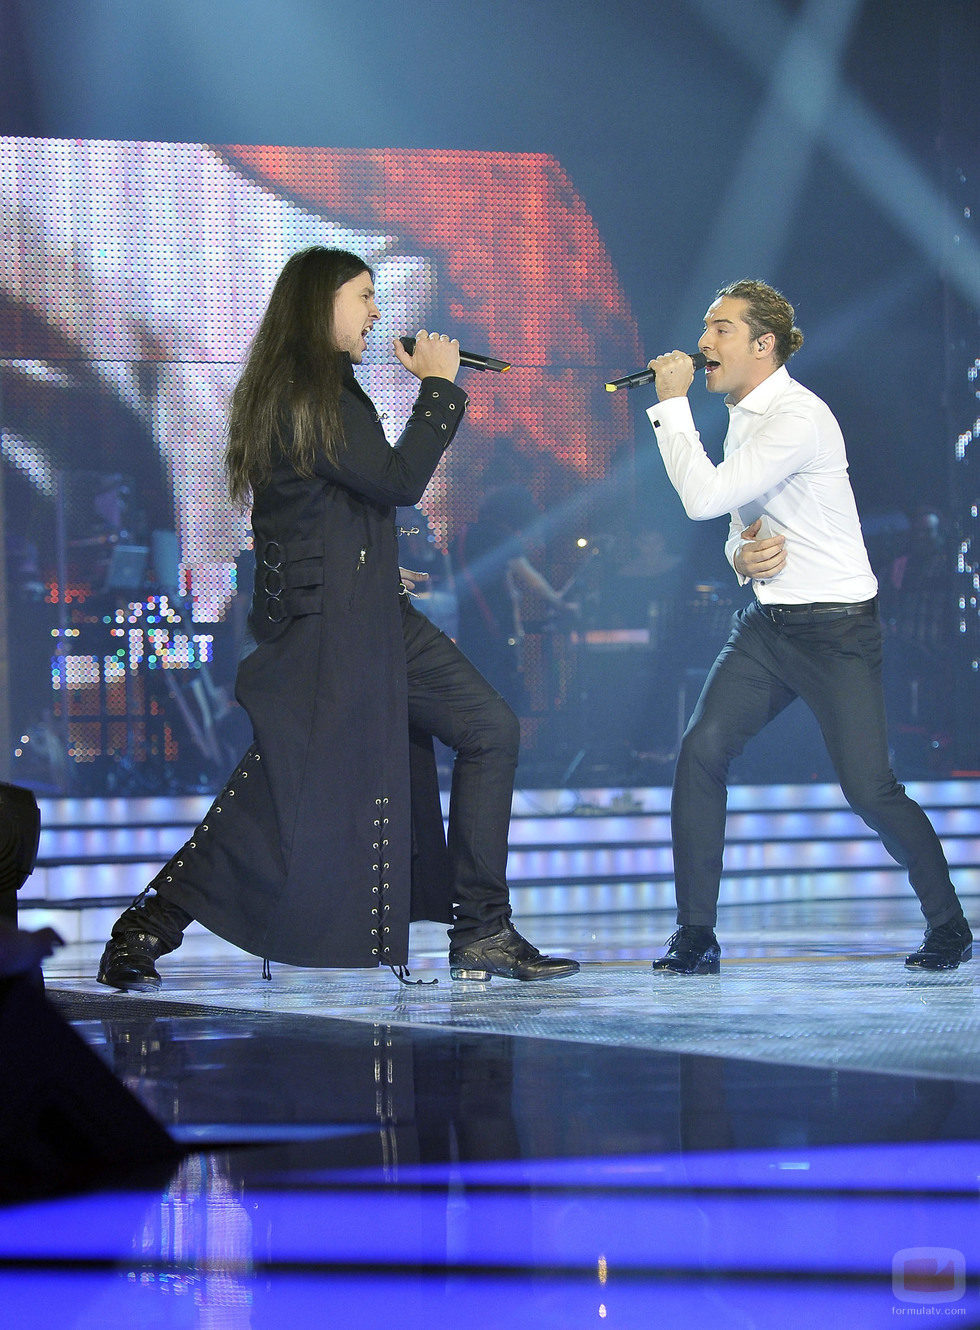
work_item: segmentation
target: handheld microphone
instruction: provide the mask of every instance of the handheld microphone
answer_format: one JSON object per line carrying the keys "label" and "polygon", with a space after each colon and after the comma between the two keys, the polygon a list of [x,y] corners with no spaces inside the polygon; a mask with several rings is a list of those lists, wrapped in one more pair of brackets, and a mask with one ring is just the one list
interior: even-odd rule
{"label": "handheld microphone", "polygon": [[[645,385],[655,380],[655,371],[648,368],[606,383],[605,388],[607,392],[614,392],[620,389],[630,389]],[[701,351],[689,354],[696,370],[704,368],[707,363],[707,358]]]}
{"label": "handheld microphone", "polygon": [[[460,349],[460,365],[466,367],[481,370],[488,370],[496,372],[506,372],[511,368],[511,364],[498,359]],[[416,340],[414,336],[400,336],[399,338],[405,350],[406,354],[410,356],[414,354]]]}

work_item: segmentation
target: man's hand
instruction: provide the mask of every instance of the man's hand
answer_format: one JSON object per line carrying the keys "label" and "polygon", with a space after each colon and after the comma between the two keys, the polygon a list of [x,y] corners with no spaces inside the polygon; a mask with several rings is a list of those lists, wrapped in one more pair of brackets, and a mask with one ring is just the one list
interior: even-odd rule
{"label": "man's hand", "polygon": [[400,566],[399,571],[401,583],[410,594],[415,591],[417,581],[426,581],[429,577],[428,572],[413,570],[401,567]]}
{"label": "man's hand", "polygon": [[675,350],[650,361],[647,367],[655,372],[655,387],[659,401],[686,396],[694,378],[694,365],[691,355]]}
{"label": "man's hand", "polygon": [[759,518],[740,533],[742,543],[735,554],[733,562],[736,572],[746,578],[754,580],[768,580],[780,572],[786,564],[785,537],[780,535],[757,539],[763,519]]}
{"label": "man's hand", "polygon": [[58,947],[64,945],[62,938],[50,926],[34,931],[21,930],[3,920],[0,924],[0,977],[8,977],[24,973],[35,968]]}
{"label": "man's hand", "polygon": [[413,356],[407,355],[399,338],[394,341],[395,354],[400,363],[420,380],[428,376],[440,377],[454,382],[460,366],[458,340],[449,338],[447,334],[429,333],[421,329],[416,336]]}

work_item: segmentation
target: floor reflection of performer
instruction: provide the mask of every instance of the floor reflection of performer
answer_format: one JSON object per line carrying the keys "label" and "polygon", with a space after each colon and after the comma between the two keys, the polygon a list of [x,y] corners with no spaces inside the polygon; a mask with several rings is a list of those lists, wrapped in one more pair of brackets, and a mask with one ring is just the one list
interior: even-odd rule
{"label": "floor reflection of performer", "polygon": [[[253,724],[255,741],[192,837],[115,924],[97,978],[115,988],[145,990],[160,986],[154,961],[177,946],[191,918],[264,959],[302,966],[404,967],[411,918],[451,922],[449,963],[453,978],[537,980],[573,974],[578,962],[543,956],[513,928],[506,876],[507,843],[520,729],[512,712],[446,636],[415,609],[400,582],[394,509],[417,502],[460,424],[468,399],[454,382],[459,366],[458,342],[421,331],[412,357],[395,341],[397,360],[421,382],[414,408],[398,445],[389,447],[374,405],[353,376],[379,315],[371,268],[352,253],[315,246],[292,255],[279,275],[231,403],[226,462],[232,499],[244,503],[251,494],[256,576],[250,627],[257,643],[238,668],[237,693]],[[446,857],[431,735],[455,750]]]}

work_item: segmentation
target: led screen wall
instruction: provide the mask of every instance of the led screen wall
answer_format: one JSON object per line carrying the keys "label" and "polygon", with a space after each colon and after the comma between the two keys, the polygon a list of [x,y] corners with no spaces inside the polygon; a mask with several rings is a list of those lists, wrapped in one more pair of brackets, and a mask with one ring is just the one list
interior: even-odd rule
{"label": "led screen wall", "polygon": [[[574,187],[554,160],[540,155],[438,151],[313,149],[0,138],[0,370],[13,743],[34,729],[51,751],[33,785],[58,784],[81,764],[110,759],[137,766],[153,754],[166,763],[191,743],[204,753],[200,708],[189,703],[177,676],[213,660],[236,588],[235,560],[248,542],[247,516],[234,511],[225,496],[221,465],[225,402],[276,275],[288,254],[313,242],[353,249],[374,268],[381,315],[360,375],[395,438],[411,407],[414,381],[393,361],[391,337],[424,326],[450,330],[464,346],[504,357],[515,366],[507,376],[467,374],[468,421],[427,491],[423,507],[440,546],[473,516],[479,495],[502,479],[520,478],[543,508],[574,507],[629,441],[626,402],[603,392],[602,378],[641,362],[636,327],[601,239]],[[153,671],[173,676],[156,685]]]}

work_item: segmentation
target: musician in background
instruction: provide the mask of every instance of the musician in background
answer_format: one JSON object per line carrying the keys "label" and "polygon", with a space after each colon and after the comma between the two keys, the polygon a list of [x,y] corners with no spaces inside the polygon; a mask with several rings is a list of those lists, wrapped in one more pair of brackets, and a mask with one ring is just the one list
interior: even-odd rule
{"label": "musician in background", "polygon": [[955,650],[955,604],[950,585],[951,558],[941,516],[934,506],[921,505],[913,515],[905,549],[892,560],[880,579],[881,616],[884,633],[892,645],[884,657],[884,681],[888,714],[894,732],[904,771],[927,777],[946,740],[950,715],[949,700],[954,694]]}
{"label": "musician in background", "polygon": [[678,594],[684,563],[680,556],[669,551],[663,531],[649,519],[637,518],[630,531],[624,534],[622,550],[600,582],[598,589],[603,627],[648,628],[652,636],[651,646],[657,646],[667,619]]}
{"label": "musician in background", "polygon": [[460,646],[484,676],[519,714],[528,712],[529,702],[522,661],[526,599],[535,596],[553,610],[575,610],[528,558],[529,533],[541,515],[530,493],[522,485],[509,484],[490,491],[480,503],[476,521],[462,530],[452,545],[458,601]]}

